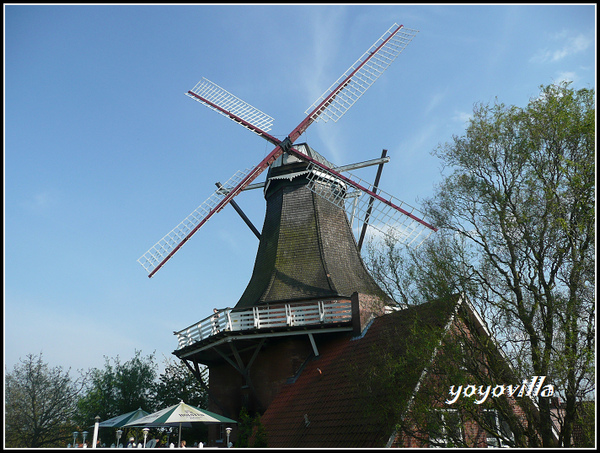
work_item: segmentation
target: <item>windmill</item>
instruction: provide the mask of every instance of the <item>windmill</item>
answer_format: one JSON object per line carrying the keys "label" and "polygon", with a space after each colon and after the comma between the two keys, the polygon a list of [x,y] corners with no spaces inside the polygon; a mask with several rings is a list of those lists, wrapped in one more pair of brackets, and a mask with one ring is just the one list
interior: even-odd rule
{"label": "windmill", "polygon": [[385,234],[393,234],[396,239],[408,244],[418,244],[436,229],[424,220],[416,209],[352,175],[345,176],[327,162],[300,150],[308,148],[293,146],[311,124],[318,121],[338,121],[344,114],[381,75],[418,33],[395,23],[343,74],[304,112],[308,115],[282,141],[269,133],[273,122],[273,118],[243,101],[211,81],[204,78],[186,95],[232,120],[262,137],[275,146],[273,150],[251,170],[237,172],[223,185],[218,184],[218,189],[186,218],[138,259],[150,277],[154,276],[209,219],[229,204],[261,174],[284,156],[288,156],[306,163],[305,173],[309,180],[308,189],[346,211],[351,219],[363,218],[365,223]]}

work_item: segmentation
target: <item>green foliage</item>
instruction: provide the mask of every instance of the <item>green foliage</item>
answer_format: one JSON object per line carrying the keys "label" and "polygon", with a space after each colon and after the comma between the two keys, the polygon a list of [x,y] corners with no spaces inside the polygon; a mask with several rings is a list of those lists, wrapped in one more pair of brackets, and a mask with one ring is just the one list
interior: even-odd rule
{"label": "green foliage", "polygon": [[585,401],[578,404],[576,420],[579,428],[578,431],[573,433],[579,442],[576,446],[584,448],[595,448],[596,430],[596,406],[595,401]]}
{"label": "green foliage", "polygon": [[[63,447],[71,441],[73,431],[91,431],[96,415],[105,420],[141,408],[150,412],[176,404],[183,399],[186,403],[203,408],[207,408],[207,393],[191,371],[181,362],[174,363],[166,358],[164,372],[157,377],[157,366],[154,354],[144,356],[138,350],[131,359],[123,363],[118,356],[113,359],[105,358],[104,369],[92,369],[75,381],[59,368],[51,368],[39,357],[30,355],[11,373],[6,373],[6,447]],[[191,438],[205,439],[207,431],[206,425],[198,425],[186,431]],[[123,432],[122,439],[133,436],[137,439],[143,439],[141,428],[121,428]],[[102,428],[99,436],[109,444],[114,441],[114,430]],[[149,438],[158,437],[164,441],[167,435],[153,428]]]}
{"label": "green foliage", "polygon": [[[465,295],[481,314],[519,377],[546,376],[566,402],[566,413],[561,422],[561,440],[564,446],[570,446],[576,413],[576,403],[594,395],[595,293],[595,91],[586,89],[576,90],[564,83],[540,88],[540,94],[524,108],[500,104],[475,106],[473,116],[465,133],[435,150],[447,173],[432,199],[425,201],[426,215],[440,231],[417,250],[404,250],[391,240],[380,249],[371,248],[367,262],[375,277],[400,304],[409,305],[456,293]],[[529,411],[530,422],[541,432],[544,446],[553,445],[551,413],[548,398],[539,398],[539,417]],[[486,372],[505,378],[505,371],[487,367]],[[529,438],[533,443],[534,433],[528,433]]]}
{"label": "green foliage", "polygon": [[268,447],[267,434],[260,418],[260,414],[255,414],[255,416],[251,416],[247,411],[245,407],[242,407],[239,415],[238,428],[238,434],[235,448],[263,448]]}
{"label": "green foliage", "polygon": [[408,325],[398,325],[391,331],[382,333],[376,346],[369,357],[369,368],[356,365],[356,369],[349,375],[354,377],[357,386],[363,389],[363,393],[366,398],[357,402],[369,416],[380,420],[384,425],[393,426],[402,416],[406,409],[414,389],[418,383],[423,369],[429,367],[433,354],[441,339],[442,330],[428,319],[421,318],[417,313]]}
{"label": "green foliage", "polygon": [[253,419],[248,413],[245,407],[242,407],[239,415],[238,428],[238,435],[236,443],[236,447],[243,448],[249,447],[249,440],[252,434],[253,424]]}
{"label": "green foliage", "polygon": [[102,421],[141,408],[149,412],[154,408],[152,402],[154,382],[157,374],[157,367],[153,353],[144,358],[139,351],[135,351],[134,356],[128,361],[122,364],[118,356],[111,360],[105,356],[105,369],[91,369],[91,381],[84,396],[78,401],[78,420],[81,426],[88,426],[94,423],[95,416],[99,415]]}
{"label": "green foliage", "polygon": [[74,380],[69,375],[69,371],[63,371],[61,367],[50,368],[43,360],[42,353],[38,356],[28,355],[20,364],[15,366],[13,372],[6,372],[5,389],[5,446],[11,448],[37,448],[64,447],[71,436],[74,426],[73,421],[76,411],[76,403],[84,377]]}
{"label": "green foliage", "polygon": [[[440,147],[437,153],[453,171],[440,186],[435,199],[428,204],[428,211],[436,224],[449,233],[463,238],[475,258],[463,266],[477,289],[471,296],[480,306],[490,311],[494,327],[504,337],[508,352],[523,375],[547,375],[568,402],[563,430],[572,431],[575,402],[593,391],[593,354],[591,348],[595,334],[594,314],[595,224],[595,115],[593,90],[573,90],[566,84],[542,87],[540,94],[523,109],[501,105],[477,106],[465,137],[454,137],[453,143]],[[547,399],[540,399],[541,421],[539,427],[546,446],[551,445],[551,415]],[[563,438],[568,447],[570,434]]]}
{"label": "green foliage", "polygon": [[254,441],[252,447],[255,448],[264,448],[268,447],[267,434],[259,414],[256,415],[255,421],[256,431],[255,429]]}
{"label": "green foliage", "polygon": [[[163,373],[158,377],[158,381],[153,385],[153,406],[158,409],[171,406],[177,404],[182,400],[186,403],[197,407],[204,408],[208,408],[208,395],[198,379],[194,375],[185,365],[181,360],[174,361],[166,358],[164,363],[165,367]],[[206,383],[207,376],[201,376]],[[203,371],[207,374],[207,368]]]}

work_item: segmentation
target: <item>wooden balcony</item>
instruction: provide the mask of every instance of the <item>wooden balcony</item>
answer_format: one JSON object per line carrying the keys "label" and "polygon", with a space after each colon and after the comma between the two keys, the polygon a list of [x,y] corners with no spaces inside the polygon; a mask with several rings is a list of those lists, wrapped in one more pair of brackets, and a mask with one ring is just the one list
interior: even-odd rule
{"label": "wooden balcony", "polygon": [[244,330],[254,334],[262,332],[271,332],[275,330],[287,329],[292,330],[305,329],[309,330],[343,325],[352,326],[352,303],[350,299],[342,300],[324,300],[256,306],[246,309],[237,310],[230,308],[222,309],[196,323],[174,333],[177,337],[178,343],[177,351],[212,338],[224,332],[241,334]]}

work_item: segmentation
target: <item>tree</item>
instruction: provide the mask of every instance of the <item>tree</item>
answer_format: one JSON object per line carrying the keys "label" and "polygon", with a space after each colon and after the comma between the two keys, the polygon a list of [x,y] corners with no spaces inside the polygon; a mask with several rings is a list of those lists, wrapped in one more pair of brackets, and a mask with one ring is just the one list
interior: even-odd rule
{"label": "tree", "polygon": [[544,446],[553,446],[552,421],[559,422],[559,445],[570,446],[579,403],[594,394],[595,305],[594,300],[595,278],[595,92],[588,89],[575,90],[564,84],[541,87],[540,95],[523,108],[501,104],[476,106],[466,133],[439,147],[435,153],[450,171],[439,186],[434,197],[424,203],[429,220],[440,229],[435,240],[415,252],[401,253],[393,240],[388,240],[386,249],[372,255],[369,260],[374,276],[391,288],[400,303],[416,303],[457,292],[465,294],[483,315],[518,376],[547,376],[565,402],[565,416],[553,421],[549,398],[538,397],[539,422],[532,416],[530,423],[536,423]]}
{"label": "tree", "polygon": [[76,402],[85,379],[85,374],[74,380],[69,375],[69,370],[65,371],[60,367],[50,368],[43,360],[42,353],[38,356],[30,354],[16,366],[12,372],[6,374],[5,389],[5,447],[20,447],[35,448],[64,447],[70,438],[73,430],[73,421],[76,411]]}
{"label": "tree", "polygon": [[112,365],[110,359],[105,357],[105,369],[91,369],[91,377],[84,396],[78,401],[78,421],[81,426],[88,426],[94,423],[95,415],[104,420],[141,408],[148,411],[153,410],[153,388],[157,373],[157,366],[155,362],[154,353],[142,358],[141,351],[136,350],[134,356],[128,361],[122,364],[118,355],[114,360]]}
{"label": "tree", "polygon": [[[181,401],[203,408],[207,407],[207,392],[192,372],[180,361],[175,363],[166,358],[164,372],[158,376],[154,353],[143,357],[141,351],[135,351],[134,357],[123,363],[118,356],[114,358],[105,357],[104,369],[91,369],[74,382],[61,368],[50,369],[40,357],[29,355],[13,372],[6,375],[6,447],[64,447],[72,437],[72,432],[88,430],[93,424],[97,415],[102,421],[141,408],[150,412],[176,404]],[[206,425],[195,424],[188,435],[203,439],[206,434]],[[129,428],[123,435],[124,439],[130,434],[140,438],[142,433],[138,428]]]}
{"label": "tree", "polygon": [[[153,399],[155,408],[163,408],[177,404],[182,400],[187,403],[202,408],[208,408],[208,397],[206,391],[200,382],[181,360],[173,363],[173,361],[165,357],[165,367],[164,371],[159,377],[154,386],[154,395]],[[207,382],[208,369],[205,367],[203,379]]]}
{"label": "tree", "polygon": [[236,447],[241,448],[245,448],[249,447],[250,439],[252,435],[254,419],[250,416],[245,407],[242,407],[239,416],[238,429],[238,433]]}
{"label": "tree", "polygon": [[239,415],[238,434],[236,444],[236,448],[263,448],[268,447],[268,436],[260,417],[260,413],[255,413],[254,416],[250,415],[245,407],[242,407]]}

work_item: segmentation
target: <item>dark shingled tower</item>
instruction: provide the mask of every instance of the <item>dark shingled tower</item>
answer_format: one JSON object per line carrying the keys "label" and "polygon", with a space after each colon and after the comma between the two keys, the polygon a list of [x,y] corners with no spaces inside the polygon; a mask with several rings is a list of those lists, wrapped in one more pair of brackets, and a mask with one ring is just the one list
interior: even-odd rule
{"label": "dark shingled tower", "polygon": [[[384,299],[388,299],[366,270],[362,260],[347,216],[344,210],[307,189],[306,163],[284,153],[270,168],[265,193],[267,204],[265,219],[252,277],[235,308],[248,308],[255,305],[332,298],[349,298],[355,292]],[[295,147],[314,159],[334,167],[305,143]]]}

